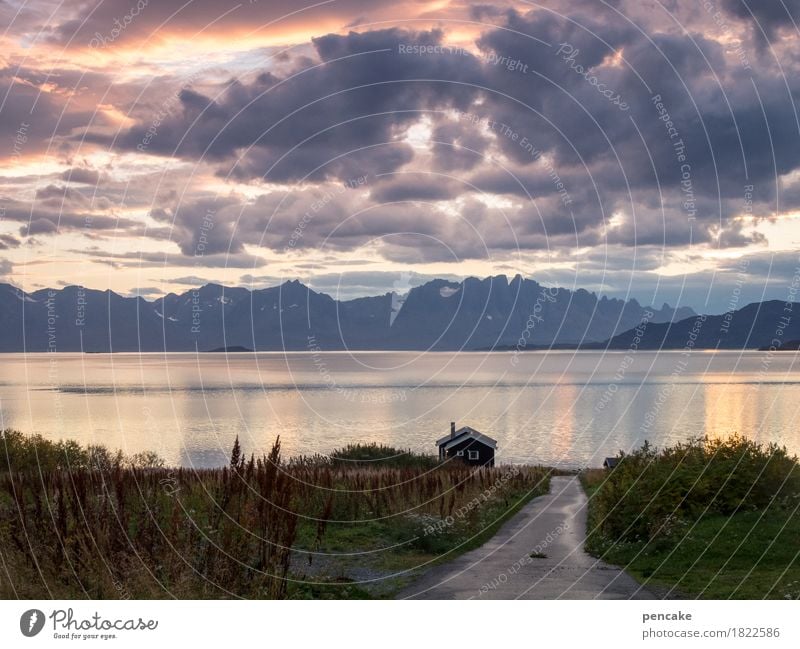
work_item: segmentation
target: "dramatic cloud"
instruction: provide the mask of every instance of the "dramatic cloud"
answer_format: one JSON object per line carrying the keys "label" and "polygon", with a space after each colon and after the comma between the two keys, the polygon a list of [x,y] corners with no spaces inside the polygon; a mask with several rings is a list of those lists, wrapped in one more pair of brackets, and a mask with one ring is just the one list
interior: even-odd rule
{"label": "dramatic cloud", "polygon": [[796,29],[800,18],[800,4],[795,0],[721,0],[723,6],[729,14],[753,23],[753,27],[759,35],[763,35],[767,39],[774,38],[776,29],[785,26]]}
{"label": "dramatic cloud", "polygon": [[[8,272],[41,272],[28,256],[44,245],[60,261],[108,265],[121,290],[135,293],[136,267],[165,269],[144,291],[160,284],[175,287],[211,274],[260,281],[295,273],[316,286],[338,286],[340,264],[349,296],[386,289],[403,272],[416,278],[490,273],[518,265],[570,284],[580,279],[611,295],[629,290],[632,284],[705,300],[708,279],[730,281],[732,259],[752,259],[751,270],[783,258],[800,240],[800,110],[799,3],[795,0],[619,1],[544,0],[536,5],[344,1],[332,3],[249,2],[227,8],[215,2],[93,0],[66,6],[45,0],[34,8],[0,9],[9,26],[0,76],[0,160],[0,248],[9,259]],[[773,276],[759,274],[754,281],[780,293]],[[241,272],[270,265],[268,274]]]}
{"label": "dramatic cloud", "polygon": [[83,184],[96,185],[100,179],[100,172],[94,169],[82,168],[71,168],[61,173],[61,179],[70,182]]}
{"label": "dramatic cloud", "polygon": [[467,106],[478,90],[470,84],[481,82],[481,71],[476,61],[468,57],[399,55],[400,49],[439,45],[442,32],[416,33],[395,29],[383,31],[323,36],[313,41],[321,63],[313,63],[303,58],[285,78],[266,71],[250,83],[233,81],[219,97],[207,97],[190,90],[180,92],[181,113],[168,116],[152,135],[152,124],[144,123],[133,128],[120,139],[120,146],[156,153],[231,162],[224,172],[240,179],[262,179],[273,182],[337,179],[344,181],[368,173],[389,173],[412,160],[413,149],[401,140],[404,130],[420,119],[423,111]]}

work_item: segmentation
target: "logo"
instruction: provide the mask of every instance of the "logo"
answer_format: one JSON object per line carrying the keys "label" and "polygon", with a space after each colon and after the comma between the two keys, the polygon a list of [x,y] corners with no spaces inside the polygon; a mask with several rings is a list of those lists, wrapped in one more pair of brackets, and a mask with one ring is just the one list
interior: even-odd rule
{"label": "logo", "polygon": [[45,622],[45,615],[41,610],[35,609],[30,609],[22,614],[20,621],[20,629],[23,635],[27,637],[34,637],[43,629]]}

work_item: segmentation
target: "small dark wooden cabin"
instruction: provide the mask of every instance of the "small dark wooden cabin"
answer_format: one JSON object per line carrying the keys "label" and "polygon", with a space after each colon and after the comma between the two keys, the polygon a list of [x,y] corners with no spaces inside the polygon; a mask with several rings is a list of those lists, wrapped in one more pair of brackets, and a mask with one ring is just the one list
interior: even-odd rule
{"label": "small dark wooden cabin", "polygon": [[612,469],[616,467],[620,459],[616,457],[606,457],[602,466],[606,469]]}
{"label": "small dark wooden cabin", "polygon": [[451,429],[450,434],[436,441],[440,460],[453,459],[461,460],[470,465],[493,467],[495,455],[497,448],[497,441],[468,426],[456,430],[455,422],[451,422]]}

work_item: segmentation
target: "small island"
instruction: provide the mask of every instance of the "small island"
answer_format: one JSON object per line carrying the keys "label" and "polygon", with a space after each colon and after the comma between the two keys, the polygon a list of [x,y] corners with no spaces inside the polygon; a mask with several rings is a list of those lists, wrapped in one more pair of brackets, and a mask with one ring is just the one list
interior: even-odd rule
{"label": "small island", "polygon": [[790,340],[783,343],[782,345],[774,347],[768,346],[763,346],[759,348],[759,351],[796,351],[800,350],[800,339],[796,340]]}
{"label": "small island", "polygon": [[254,350],[248,348],[243,346],[237,345],[233,345],[229,346],[225,346],[212,349],[207,351],[206,353],[245,353],[250,352],[251,354]]}

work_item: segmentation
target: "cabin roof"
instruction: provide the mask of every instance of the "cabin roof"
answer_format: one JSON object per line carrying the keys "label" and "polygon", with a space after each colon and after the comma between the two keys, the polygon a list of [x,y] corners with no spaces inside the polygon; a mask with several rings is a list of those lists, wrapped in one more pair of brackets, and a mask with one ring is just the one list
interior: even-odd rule
{"label": "cabin roof", "polygon": [[603,465],[609,468],[613,468],[618,464],[619,460],[617,457],[606,457],[604,461]]}
{"label": "cabin roof", "polygon": [[454,436],[448,435],[436,441],[436,445],[447,448],[454,444],[462,442],[466,439],[470,438],[480,442],[492,448],[497,449],[497,441],[490,437],[468,426],[464,426],[457,430]]}

